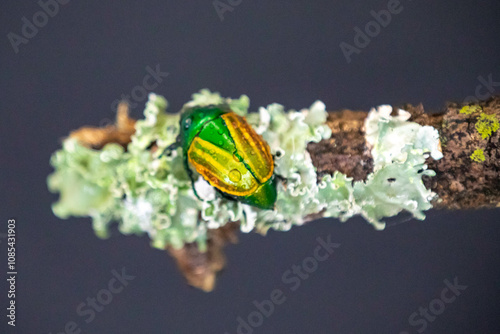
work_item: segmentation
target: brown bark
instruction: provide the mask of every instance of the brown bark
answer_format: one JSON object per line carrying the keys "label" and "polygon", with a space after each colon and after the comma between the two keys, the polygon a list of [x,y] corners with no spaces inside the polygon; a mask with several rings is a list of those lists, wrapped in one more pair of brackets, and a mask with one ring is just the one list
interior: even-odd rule
{"label": "brown bark", "polygon": [[239,229],[239,223],[230,223],[218,229],[209,231],[208,248],[207,252],[200,252],[196,243],[186,245],[180,249],[175,249],[169,246],[167,249],[171,256],[176,260],[178,267],[190,285],[201,289],[206,292],[212,291],[215,285],[216,276],[225,266],[226,260],[223,252],[223,248],[227,242],[237,243],[237,232]]}
{"label": "brown bark", "polygon": [[[423,106],[404,105],[400,107],[412,114],[411,120],[422,125],[430,125],[439,130],[442,150],[444,157],[439,161],[428,160],[429,168],[436,172],[436,177],[425,177],[424,181],[427,187],[437,193],[439,197],[433,205],[438,208],[455,209],[468,209],[500,206],[500,131],[496,131],[488,140],[483,140],[474,127],[478,117],[458,113],[462,105],[450,102],[442,112],[434,114],[424,113]],[[332,135],[330,139],[308,144],[308,150],[318,173],[318,177],[340,171],[356,181],[364,181],[373,169],[373,161],[364,137],[363,127],[367,112],[345,110],[338,112],[329,112],[327,123],[332,130]],[[214,288],[216,276],[225,266],[225,259],[222,250],[227,241],[235,243],[237,239],[238,223],[231,223],[217,230],[209,231],[208,252],[200,252],[196,244],[188,244],[179,250],[168,248],[168,252],[175,258],[179,268],[190,284],[205,291],[210,291]],[[85,128],[72,132],[70,136],[91,147],[98,149],[110,142],[117,142],[124,146],[130,141],[130,137],[134,132],[133,126],[135,121],[128,118],[128,108],[124,105],[120,105],[116,125],[108,126],[104,128]],[[494,97],[489,100],[478,103],[485,114],[495,114],[500,121],[500,97]],[[486,160],[480,163],[471,161],[470,155],[478,148],[483,149]],[[308,220],[321,217],[320,213],[307,218]]]}
{"label": "brown bark", "polygon": [[[434,203],[435,208],[460,209],[469,209],[500,206],[500,131],[496,131],[488,140],[482,139],[475,127],[477,116],[458,113],[463,105],[453,103],[449,103],[443,112],[435,114],[425,114],[422,105],[417,106],[405,105],[400,107],[413,115],[410,120],[423,125],[430,125],[438,129],[440,136],[443,158],[436,161],[428,159],[429,168],[436,172],[436,177],[425,177],[425,185],[438,194],[439,198]],[[330,113],[327,121],[333,133],[331,139],[316,143],[310,143],[307,148],[318,171],[318,176],[339,171],[356,180],[364,180],[368,174],[372,171],[373,165],[369,150],[364,140],[363,125],[367,112],[356,112],[345,110],[338,113]],[[485,114],[495,114],[500,121],[500,97],[495,97],[486,101],[478,103]],[[471,154],[478,148],[484,151],[486,160],[480,163],[472,161]]]}

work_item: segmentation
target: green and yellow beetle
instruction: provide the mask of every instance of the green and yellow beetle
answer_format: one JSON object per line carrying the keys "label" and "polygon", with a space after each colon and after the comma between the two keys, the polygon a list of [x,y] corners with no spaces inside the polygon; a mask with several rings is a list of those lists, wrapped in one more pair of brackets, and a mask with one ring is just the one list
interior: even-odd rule
{"label": "green and yellow beetle", "polygon": [[225,105],[212,105],[210,106],[186,108],[181,116],[180,125],[180,133],[177,145],[182,146],[185,167],[193,181],[193,169],[221,193],[225,197],[253,206],[264,209],[273,209],[277,195],[273,158],[269,146],[259,134],[246,122],[245,118],[238,116]]}

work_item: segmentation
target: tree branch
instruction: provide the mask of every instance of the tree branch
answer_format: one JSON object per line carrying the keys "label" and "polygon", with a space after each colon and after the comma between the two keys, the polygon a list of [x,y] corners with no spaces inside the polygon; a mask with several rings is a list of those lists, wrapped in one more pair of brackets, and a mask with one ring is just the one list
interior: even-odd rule
{"label": "tree branch", "polygon": [[[470,209],[486,207],[498,207],[500,200],[500,140],[499,131],[494,132],[488,140],[483,139],[476,128],[479,112],[475,115],[468,115],[460,112],[462,105],[450,102],[443,112],[435,114],[425,114],[422,105],[417,106],[405,105],[400,108],[412,113],[410,121],[435,127],[439,131],[443,158],[439,160],[428,159],[429,168],[437,172],[435,177],[425,177],[426,186],[438,194],[439,198],[433,203],[435,208],[458,209]],[[339,171],[356,180],[365,180],[367,176],[373,170],[373,162],[370,154],[370,150],[364,139],[363,124],[368,112],[356,112],[346,110],[339,112],[330,112],[327,123],[332,130],[331,139],[309,144],[308,149],[319,176]],[[500,120],[500,97],[495,97],[486,101],[478,103],[484,114],[495,115]],[[482,149],[486,160],[482,162],[472,161],[471,156],[476,149]]]}
{"label": "tree branch", "polygon": [[[449,103],[441,113],[425,114],[423,106],[404,105],[400,108],[411,113],[410,121],[434,127],[439,131],[443,158],[439,160],[428,159],[427,164],[437,174],[433,177],[423,177],[426,187],[437,193],[438,197],[433,204],[435,208],[448,209],[474,209],[486,207],[500,207],[500,131],[495,130],[486,137],[484,127],[491,125],[481,119],[485,115],[495,115],[498,124],[500,117],[500,97],[494,97],[486,101],[480,102],[471,109],[463,109],[463,104]],[[344,110],[339,112],[330,112],[326,122],[333,132],[330,139],[308,144],[308,151],[317,170],[318,178],[338,171],[357,181],[364,181],[372,171],[374,166],[370,148],[365,139],[364,122],[368,112]],[[236,242],[238,223],[231,223],[209,233],[207,247],[207,252],[200,252],[196,244],[186,244],[182,249],[166,248],[176,260],[179,268],[190,284],[205,291],[211,291],[214,287],[216,275],[226,265],[222,249],[227,242]],[[70,136],[77,139],[83,144],[96,149],[102,148],[106,143],[115,142],[125,147],[134,131],[134,120],[128,119],[128,108],[122,103],[118,111],[117,124],[101,128],[85,128],[72,132]],[[310,220],[321,217],[321,213],[307,217]],[[476,150],[482,151],[478,158],[473,158]]]}

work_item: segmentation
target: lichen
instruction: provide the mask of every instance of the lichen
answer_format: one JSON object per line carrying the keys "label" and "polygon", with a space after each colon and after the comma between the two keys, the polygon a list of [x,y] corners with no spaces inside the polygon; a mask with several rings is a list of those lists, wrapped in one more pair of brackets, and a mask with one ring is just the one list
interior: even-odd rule
{"label": "lichen", "polygon": [[367,142],[371,145],[375,164],[374,172],[364,181],[355,182],[340,172],[324,176],[318,183],[316,170],[306,149],[306,144],[330,138],[331,130],[326,124],[327,113],[324,104],[318,100],[308,109],[286,111],[281,104],[273,104],[259,109],[257,113],[248,113],[249,99],[244,94],[238,99],[226,99],[207,90],[201,90],[187,106],[226,103],[238,114],[244,117],[269,144],[275,159],[275,173],[278,178],[278,196],[274,210],[263,210],[222,198],[200,177],[196,178],[195,187],[202,200],[194,195],[191,182],[183,166],[181,148],[168,155],[161,155],[165,148],[175,141],[179,131],[179,113],[166,113],[167,101],[161,96],[150,94],[144,113],[145,118],[135,123],[136,132],[126,150],[116,144],[107,144],[100,151],[85,147],[73,139],[66,139],[62,148],[53,155],[51,163],[56,171],[47,180],[51,191],[60,193],[60,199],[53,207],[54,214],[62,218],[73,216],[92,216],[94,230],[99,237],[107,237],[111,223],[117,221],[119,231],[125,234],[148,234],[154,247],[163,249],[169,245],[179,249],[186,243],[197,242],[201,250],[206,250],[207,229],[219,228],[230,222],[239,221],[242,232],[255,230],[264,233],[270,229],[285,230],[304,223],[307,216],[321,212],[325,217],[338,217],[342,222],[355,215],[361,215],[377,229],[384,228],[383,218],[396,215],[405,209],[419,219],[425,218],[423,211],[428,210],[435,195],[423,186],[422,175],[432,175],[425,163],[426,157],[442,158],[437,130],[408,121],[409,114],[403,111],[391,117],[392,107],[382,106],[370,112],[365,123]]}
{"label": "lichen", "polygon": [[[495,114],[487,114],[481,111],[483,110],[481,106],[474,105],[470,106],[466,105],[460,109],[459,113],[468,115],[472,115],[480,112],[479,116],[474,116],[478,118],[477,119],[475,124],[475,128],[477,132],[483,140],[488,140],[500,127],[499,121]],[[470,156],[470,158],[473,162],[480,163],[484,162],[486,160],[483,149],[477,148]]]}
{"label": "lichen", "polygon": [[481,149],[476,149],[471,155],[470,157],[472,161],[479,163],[481,163],[485,161],[486,159],[484,155],[484,151]]}
{"label": "lichen", "polygon": [[423,211],[430,209],[432,200],[436,198],[436,194],[425,188],[422,179],[423,175],[433,176],[434,172],[427,169],[425,162],[429,156],[436,160],[442,158],[438,131],[430,126],[422,126],[416,123],[408,121],[410,114],[403,110],[399,110],[397,116],[391,116],[393,110],[391,106],[384,105],[371,110],[365,122],[366,140],[372,147],[372,155],[374,159],[374,173],[370,174],[366,182],[359,181],[354,184],[354,202],[357,206],[360,214],[378,229],[385,228],[385,223],[380,219],[397,215],[403,210],[410,212],[414,217],[421,220],[425,218]]}
{"label": "lichen", "polygon": [[482,110],[481,106],[475,105],[465,105],[467,106],[463,106],[460,110],[459,113],[467,115],[471,115]]}
{"label": "lichen", "polygon": [[489,115],[484,113],[481,113],[476,123],[475,127],[479,134],[481,135],[482,139],[486,139],[490,138],[492,134],[496,132],[499,128],[500,126],[499,121],[494,113]]}

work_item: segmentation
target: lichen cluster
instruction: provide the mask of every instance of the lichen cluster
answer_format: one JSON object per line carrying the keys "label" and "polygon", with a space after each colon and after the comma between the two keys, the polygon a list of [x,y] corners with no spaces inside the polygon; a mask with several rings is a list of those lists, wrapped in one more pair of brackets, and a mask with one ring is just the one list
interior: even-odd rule
{"label": "lichen cluster", "polygon": [[479,163],[481,163],[485,161],[486,159],[484,153],[485,152],[481,149],[476,149],[471,155],[470,157],[472,161]]}
{"label": "lichen cluster", "polygon": [[[475,126],[476,130],[483,140],[489,140],[494,133],[499,130],[500,124],[498,119],[495,114],[487,114],[482,111],[482,107],[477,105],[466,105],[460,109],[459,113],[471,116],[476,116],[477,120]],[[482,163],[486,160],[483,149],[477,148],[470,156],[471,160],[478,163]]]}
{"label": "lichen cluster", "polygon": [[407,121],[410,115],[402,110],[398,116],[391,116],[392,107],[382,106],[370,112],[365,122],[367,142],[371,145],[375,164],[374,172],[364,181],[355,181],[338,172],[325,176],[318,182],[315,168],[306,149],[306,144],[330,138],[331,130],[326,124],[327,113],[322,102],[317,101],[308,109],[286,111],[282,105],[274,104],[259,109],[257,113],[248,113],[249,99],[244,95],[237,99],[224,99],[217,93],[201,90],[187,106],[227,103],[233,111],[244,117],[269,144],[275,159],[275,173],[278,178],[278,196],[274,210],[263,210],[219,197],[201,177],[194,185],[204,201],[195,197],[190,180],[183,167],[181,148],[168,155],[161,155],[165,148],[175,141],[179,131],[179,113],[166,113],[168,102],[162,97],[151,93],[144,112],[145,118],[135,123],[136,132],[126,150],[120,145],[111,143],[98,150],[85,147],[76,140],[69,138],[64,141],[62,150],[55,152],[50,162],[56,171],[48,177],[48,184],[51,191],[60,193],[60,199],[53,207],[54,214],[62,218],[73,216],[92,216],[94,230],[99,237],[107,237],[111,223],[117,222],[119,231],[125,234],[148,234],[154,247],[163,249],[169,245],[179,249],[186,243],[197,242],[201,250],[206,249],[207,230],[217,228],[233,221],[239,221],[242,232],[257,231],[263,234],[270,229],[285,230],[304,223],[307,216],[321,212],[325,217],[336,217],[343,221],[355,215],[361,215],[377,229],[384,229],[383,218],[396,215],[404,209],[419,219],[425,218],[423,211],[428,210],[435,195],[423,185],[422,175],[433,175],[424,162],[427,157],[438,159],[442,156],[439,147],[439,136],[434,128]]}

